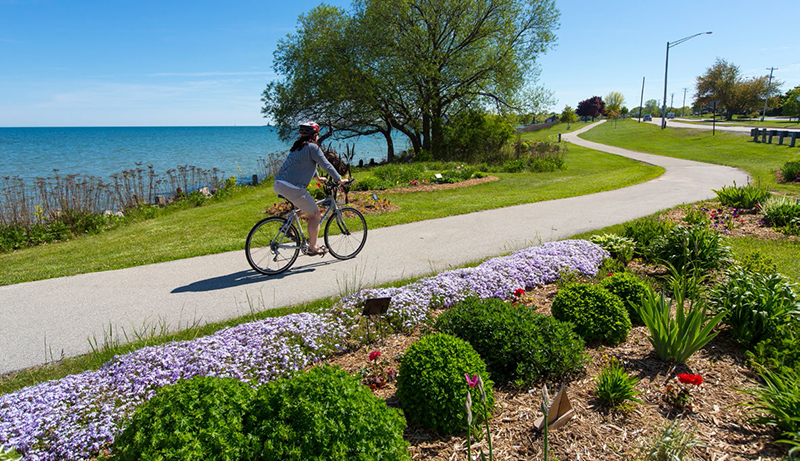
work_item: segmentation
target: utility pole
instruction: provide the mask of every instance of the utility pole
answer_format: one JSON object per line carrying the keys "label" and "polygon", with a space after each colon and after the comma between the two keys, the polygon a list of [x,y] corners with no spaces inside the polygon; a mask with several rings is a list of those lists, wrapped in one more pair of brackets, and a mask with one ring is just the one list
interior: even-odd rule
{"label": "utility pole", "polygon": [[771,80],[773,75],[773,71],[778,69],[777,68],[771,67],[766,70],[770,70],[767,93],[766,96],[765,100],[764,109],[762,113],[761,121],[763,122],[765,118],[765,114],[767,109],[767,104],[770,96],[771,86]]}
{"label": "utility pole", "polygon": [[643,100],[644,87],[645,83],[645,77],[643,77],[643,81],[642,86],[640,99],[639,114],[639,120],[637,121],[641,122],[641,116]]}
{"label": "utility pole", "polygon": [[674,93],[671,93],[670,104],[670,109],[674,109]]}
{"label": "utility pole", "polygon": [[681,114],[681,118],[685,116],[685,106],[686,94],[687,88],[683,88],[684,92],[682,108]]}

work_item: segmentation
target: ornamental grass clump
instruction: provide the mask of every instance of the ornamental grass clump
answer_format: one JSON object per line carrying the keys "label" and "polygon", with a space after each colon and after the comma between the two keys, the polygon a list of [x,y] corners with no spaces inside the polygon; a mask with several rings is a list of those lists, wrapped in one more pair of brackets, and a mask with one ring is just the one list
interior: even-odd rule
{"label": "ornamental grass clump", "polygon": [[530,383],[543,378],[556,379],[581,368],[586,360],[583,341],[568,325],[549,316],[537,313],[525,306],[516,306],[495,298],[483,300],[471,297],[456,304],[437,318],[434,325],[439,331],[453,335],[467,341],[480,355],[486,363],[489,371],[496,382],[501,383],[515,382]]}
{"label": "ornamental grass clump", "polygon": [[755,411],[750,421],[777,429],[781,438],[778,442],[795,446],[790,451],[790,456],[800,452],[800,372],[793,369],[787,369],[777,372],[758,367],[757,371],[763,381],[756,389],[743,391],[753,399],[743,404]]}
{"label": "ornamental grass clump", "polygon": [[[491,381],[484,362],[475,350],[465,341],[445,333],[436,333],[424,337],[410,346],[403,357],[397,382],[397,398],[409,421],[444,435],[465,431],[468,427],[464,403],[467,396],[467,388],[464,384],[464,376],[480,375],[483,383],[486,396],[486,408],[491,409],[494,405]],[[483,415],[479,414],[476,419],[477,424],[482,423]]]}
{"label": "ornamental grass clump", "polygon": [[624,410],[630,409],[633,402],[642,403],[636,396],[640,393],[634,389],[640,380],[636,377],[630,375],[624,368],[616,357],[611,357],[608,362],[602,369],[595,381],[595,394],[599,400],[610,408]]}
{"label": "ornamental grass clump", "polygon": [[632,327],[627,311],[620,298],[601,287],[589,284],[571,284],[558,291],[551,307],[552,316],[559,320],[572,323],[574,331],[588,342],[596,341],[601,343],[615,345],[624,341]]}
{"label": "ornamental grass clump", "polygon": [[192,461],[202,459],[213,459],[223,461],[237,461],[243,458],[246,438],[243,432],[243,420],[255,391],[248,385],[235,379],[198,376],[160,389],[152,399],[138,407],[125,430],[116,439],[111,451],[115,460],[132,461],[164,459]]}
{"label": "ornamental grass clump", "polygon": [[672,266],[680,273],[685,273],[691,269],[697,269],[701,271],[707,271],[719,268],[732,261],[732,253],[730,248],[726,243],[726,237],[707,227],[703,226],[686,227],[678,225],[665,235],[654,240],[648,249],[651,257],[655,260]]}
{"label": "ornamental grass clump", "polygon": [[292,378],[283,378],[263,385],[257,391],[244,422],[244,430],[248,438],[248,447],[243,460],[327,460],[338,461],[409,460],[408,443],[402,438],[406,423],[400,410],[387,407],[384,401],[374,396],[368,388],[360,384],[359,380],[340,368],[326,365],[315,367]]}
{"label": "ornamental grass clump", "polygon": [[676,315],[672,318],[671,311],[672,302],[662,293],[658,295],[649,286],[638,307],[639,314],[649,331],[648,339],[653,346],[657,355],[661,360],[681,363],[685,363],[690,357],[718,334],[714,329],[725,314],[721,312],[714,316],[707,316],[706,302],[701,299],[695,299],[685,302],[685,291],[673,285],[676,308]]}
{"label": "ornamental grass clump", "polygon": [[722,206],[750,209],[755,207],[769,198],[771,194],[769,190],[764,188],[749,184],[745,186],[737,186],[734,182],[734,186],[724,186],[719,190],[713,190]]}

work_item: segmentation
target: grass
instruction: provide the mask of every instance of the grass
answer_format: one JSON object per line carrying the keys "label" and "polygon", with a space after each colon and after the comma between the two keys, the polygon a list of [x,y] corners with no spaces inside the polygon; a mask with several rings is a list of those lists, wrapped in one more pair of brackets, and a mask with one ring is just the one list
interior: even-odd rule
{"label": "grass", "polygon": [[[800,121],[799,123],[795,117],[792,121],[784,120],[766,120],[762,122],[758,119],[741,119],[743,120],[735,119],[731,121],[726,121],[722,118],[718,117],[716,121],[717,124],[723,124],[726,126],[734,126],[763,127],[781,129],[795,129],[800,128]],[[681,123],[691,123],[701,125],[707,125],[711,126],[713,122],[711,117],[705,117],[701,120],[688,121],[680,120]]]}
{"label": "grass", "polygon": [[[4,285],[77,274],[117,269],[243,249],[246,236],[253,224],[263,217],[265,208],[278,200],[268,182],[256,187],[244,188],[228,200],[166,214],[158,218],[136,223],[94,236],[87,236],[60,243],[39,246],[0,255],[0,285]],[[566,157],[567,170],[550,173],[510,173],[496,174],[501,180],[472,187],[429,192],[378,194],[400,207],[400,211],[367,217],[369,227],[373,229],[388,226],[520,204],[589,194],[643,182],[657,177],[664,170],[627,159],[571,145]]]}
{"label": "grass", "polygon": [[795,183],[777,183],[775,174],[785,163],[796,159],[800,149],[784,145],[755,143],[751,141],[747,133],[738,133],[717,131],[715,136],[710,131],[674,128],[662,130],[657,125],[640,123],[630,120],[622,120],[616,128],[611,123],[606,123],[580,135],[583,139],[642,152],[740,168],[750,174],[755,184],[785,194],[800,194],[800,187]]}

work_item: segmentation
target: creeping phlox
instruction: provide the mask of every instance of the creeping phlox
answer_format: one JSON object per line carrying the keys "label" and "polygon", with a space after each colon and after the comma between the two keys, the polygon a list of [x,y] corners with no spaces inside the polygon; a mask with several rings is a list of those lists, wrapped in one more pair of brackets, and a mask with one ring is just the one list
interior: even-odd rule
{"label": "creeping phlox", "polygon": [[159,388],[196,376],[230,377],[249,382],[264,383],[302,369],[340,348],[358,327],[364,299],[387,296],[392,298],[386,318],[396,327],[410,330],[427,320],[432,309],[446,307],[468,296],[511,298],[520,287],[528,288],[558,280],[558,274],[567,270],[593,277],[608,253],[597,245],[581,239],[546,243],[487,261],[476,267],[447,271],[399,288],[367,289],[344,298],[327,312],[319,314],[305,313],[261,320],[221,330],[209,336],[140,349],[113,359],[99,369],[43,383],[0,396],[0,444],[13,449],[26,460],[76,460],[90,458],[111,445],[137,406],[151,398]]}

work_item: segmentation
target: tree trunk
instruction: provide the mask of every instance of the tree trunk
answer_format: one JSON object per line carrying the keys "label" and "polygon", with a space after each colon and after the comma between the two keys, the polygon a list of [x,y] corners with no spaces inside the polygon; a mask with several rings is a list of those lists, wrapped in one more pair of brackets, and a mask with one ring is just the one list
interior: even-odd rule
{"label": "tree trunk", "polygon": [[438,104],[434,107],[431,122],[431,136],[432,140],[431,147],[434,159],[444,159],[445,154],[444,135],[441,111],[441,108]]}
{"label": "tree trunk", "polygon": [[422,149],[431,152],[431,141],[430,136],[431,124],[431,120],[430,115],[427,108],[423,108],[422,121],[422,131],[421,135],[422,137]]}
{"label": "tree trunk", "polygon": [[391,125],[388,125],[388,130],[381,130],[381,132],[384,136],[386,140],[387,146],[387,163],[393,163],[395,159],[393,140],[391,134]]}

